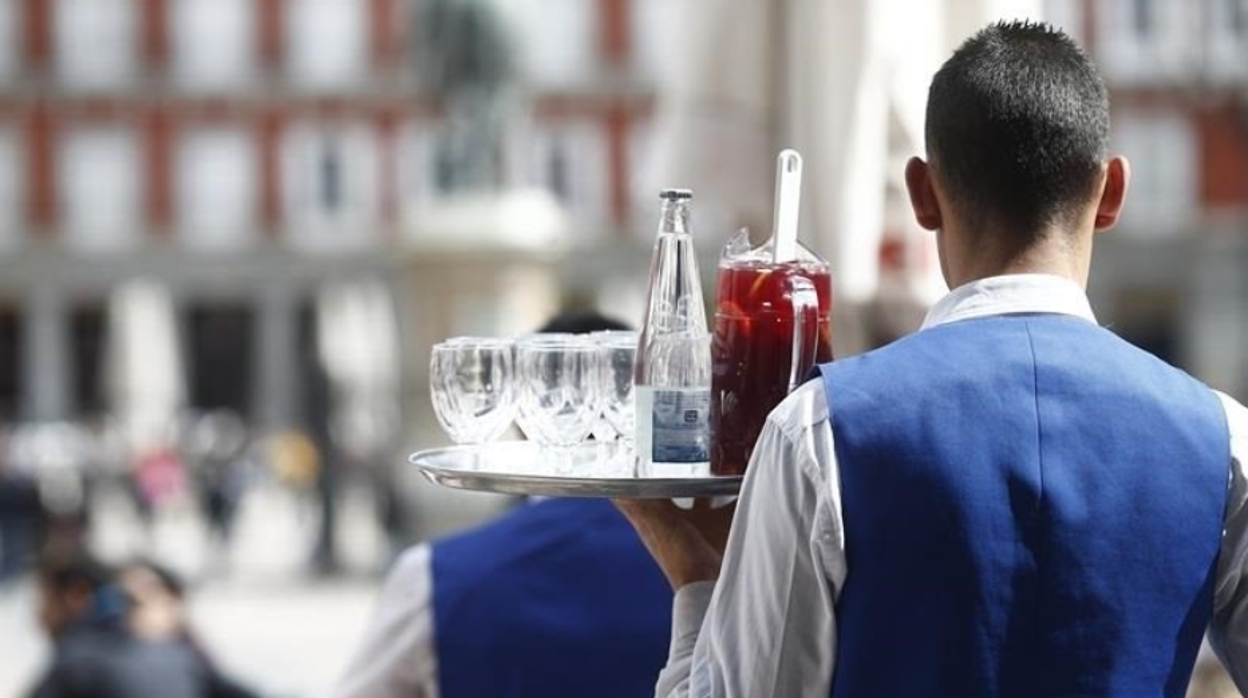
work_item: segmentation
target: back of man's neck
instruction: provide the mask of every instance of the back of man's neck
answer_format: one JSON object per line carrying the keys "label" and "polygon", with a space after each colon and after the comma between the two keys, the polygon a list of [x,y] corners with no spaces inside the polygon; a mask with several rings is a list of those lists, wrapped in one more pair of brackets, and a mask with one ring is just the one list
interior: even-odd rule
{"label": "back of man's neck", "polygon": [[1019,274],[1043,274],[1065,278],[1086,289],[1090,259],[1090,247],[1085,251],[1063,240],[1047,239],[1020,249],[1006,251],[996,250],[979,250],[955,271],[948,280],[951,288],[989,277]]}

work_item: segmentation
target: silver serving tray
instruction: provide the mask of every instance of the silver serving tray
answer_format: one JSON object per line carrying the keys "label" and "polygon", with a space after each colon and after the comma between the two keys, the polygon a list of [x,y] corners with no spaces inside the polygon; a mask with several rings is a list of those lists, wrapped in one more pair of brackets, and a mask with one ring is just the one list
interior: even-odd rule
{"label": "silver serving tray", "polygon": [[507,441],[478,446],[459,446],[419,451],[408,458],[430,481],[452,488],[523,495],[629,498],[672,498],[734,495],[739,491],[743,477],[711,475],[708,463],[680,466],[640,464],[632,449],[616,443],[589,442],[570,448],[544,449],[528,441]]}

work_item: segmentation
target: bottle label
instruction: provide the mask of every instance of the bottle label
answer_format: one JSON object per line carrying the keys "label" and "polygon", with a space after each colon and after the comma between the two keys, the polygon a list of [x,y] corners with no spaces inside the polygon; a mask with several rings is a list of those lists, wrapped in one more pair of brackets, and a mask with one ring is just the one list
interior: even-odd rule
{"label": "bottle label", "polygon": [[689,463],[704,462],[709,459],[708,438],[709,430],[708,425],[710,402],[710,392],[705,389],[658,389],[653,392],[651,443],[651,461],[659,463]]}

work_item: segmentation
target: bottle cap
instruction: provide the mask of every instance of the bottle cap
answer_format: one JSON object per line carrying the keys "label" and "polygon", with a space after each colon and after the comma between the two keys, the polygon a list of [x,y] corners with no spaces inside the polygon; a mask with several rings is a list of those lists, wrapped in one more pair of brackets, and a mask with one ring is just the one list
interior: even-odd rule
{"label": "bottle cap", "polygon": [[660,199],[669,201],[684,200],[689,200],[693,198],[693,193],[691,189],[668,188],[661,190],[659,195]]}

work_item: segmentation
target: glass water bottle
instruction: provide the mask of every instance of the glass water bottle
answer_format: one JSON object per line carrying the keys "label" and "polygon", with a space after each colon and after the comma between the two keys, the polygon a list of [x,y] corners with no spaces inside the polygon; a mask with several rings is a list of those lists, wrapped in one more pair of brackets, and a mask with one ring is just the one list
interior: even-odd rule
{"label": "glass water bottle", "polygon": [[682,469],[694,470],[709,460],[709,420],[711,368],[709,339],[701,284],[689,223],[692,192],[684,189],[665,189],[660,194],[662,205],[660,222],[650,269],[647,309],[640,335],[635,372],[636,394],[636,444],[639,460],[656,475],[675,474]]}

